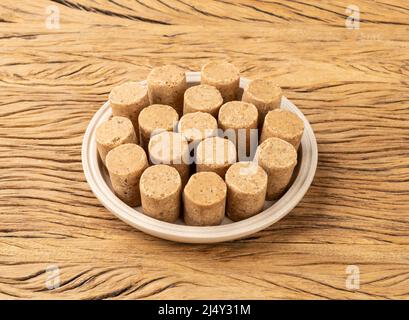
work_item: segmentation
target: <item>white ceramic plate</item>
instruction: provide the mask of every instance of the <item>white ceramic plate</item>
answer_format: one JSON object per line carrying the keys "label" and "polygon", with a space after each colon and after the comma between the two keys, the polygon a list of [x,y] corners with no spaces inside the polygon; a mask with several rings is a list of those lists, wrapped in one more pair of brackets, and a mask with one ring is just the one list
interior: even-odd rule
{"label": "white ceramic plate", "polygon": [[[112,190],[107,172],[99,158],[96,145],[95,132],[97,127],[112,116],[108,101],[96,112],[88,126],[84,136],[82,148],[82,162],[85,176],[93,192],[103,205],[121,220],[138,229],[151,235],[173,241],[191,243],[211,243],[239,239],[257,232],[273,224],[289,213],[301,200],[310,186],[316,171],[318,154],[316,140],[312,129],[308,121],[300,110],[284,96],[281,103],[281,109],[287,109],[297,114],[304,122],[305,128],[298,154],[298,163],[290,186],[286,193],[275,203],[266,202],[264,211],[248,219],[238,222],[233,222],[226,218],[220,226],[203,227],[187,226],[181,220],[174,224],[160,221],[144,215],[140,208],[131,208],[115,196]],[[189,85],[200,84],[200,72],[186,72]],[[240,88],[244,88],[248,83],[249,79],[241,78],[240,83]]]}

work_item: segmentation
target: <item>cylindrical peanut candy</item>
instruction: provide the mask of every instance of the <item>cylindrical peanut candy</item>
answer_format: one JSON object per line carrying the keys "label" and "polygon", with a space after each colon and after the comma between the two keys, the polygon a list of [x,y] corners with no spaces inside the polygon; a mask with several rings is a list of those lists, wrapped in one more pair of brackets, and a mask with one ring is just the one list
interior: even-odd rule
{"label": "cylindrical peanut candy", "polygon": [[202,67],[201,72],[201,84],[206,84],[211,85],[217,88],[220,92],[223,98],[224,103],[231,101],[236,100],[238,95],[240,78],[239,72],[235,66],[227,62],[209,62]]}
{"label": "cylindrical peanut candy", "polygon": [[[141,110],[149,105],[149,101],[147,89],[146,87],[137,82],[127,82],[113,88],[109,95],[109,103],[112,110],[113,116],[122,116],[130,119],[134,127],[136,135],[138,135],[139,131],[138,121],[138,117]],[[137,136],[137,140],[139,137]]]}
{"label": "cylindrical peanut candy", "polygon": [[223,220],[225,213],[225,206],[227,189],[224,181],[220,176],[213,172],[200,172],[191,176],[183,192],[184,210],[184,220],[187,225],[202,226],[208,226],[219,225]]}
{"label": "cylindrical peanut candy", "polygon": [[105,163],[106,156],[110,150],[122,144],[129,143],[136,143],[137,139],[132,122],[128,118],[122,117],[114,117],[109,120],[103,123],[97,128],[96,133],[96,137],[97,147],[101,160]]}
{"label": "cylindrical peanut candy", "polygon": [[266,114],[270,111],[275,109],[279,109],[281,104],[282,92],[281,88],[275,84],[272,80],[264,79],[255,79],[249,83],[249,84],[244,90],[242,98],[242,101],[254,104],[259,112],[259,127],[261,128],[263,124]]}
{"label": "cylindrical peanut candy", "polygon": [[225,179],[227,187],[227,215],[234,221],[239,221],[255,215],[262,211],[265,201],[268,177],[265,171],[260,166],[253,162],[239,162],[232,165],[227,171]]}
{"label": "cylindrical peanut candy", "polygon": [[167,105],[154,104],[142,110],[139,116],[139,130],[140,144],[147,152],[148,148],[149,141],[152,135],[157,134],[163,131],[173,131],[175,128],[179,119],[177,112],[171,107]]}
{"label": "cylindrical peanut candy", "polygon": [[148,166],[147,158],[144,150],[139,146],[135,144],[124,144],[111,150],[106,157],[106,166],[109,173],[111,183],[115,193],[120,199],[128,205],[133,207],[141,205],[140,189],[139,186],[140,178],[143,172]]}
{"label": "cylindrical peanut candy", "polygon": [[217,120],[213,116],[208,113],[200,112],[196,112],[183,115],[178,124],[178,132],[182,133],[188,142],[189,143],[193,142],[195,147],[200,141],[206,138],[211,137],[217,135],[218,131],[218,127]]}
{"label": "cylindrical peanut candy", "polygon": [[302,120],[294,113],[287,110],[278,109],[268,112],[268,113],[265,119],[261,135],[261,143],[267,139],[272,137],[276,137],[286,141],[292,144],[297,151],[300,144],[304,129],[304,124]]}
{"label": "cylindrical peanut candy", "polygon": [[226,172],[231,165],[236,162],[236,158],[237,154],[235,146],[230,140],[219,137],[212,137],[201,141],[197,147],[195,156],[196,168],[197,172],[207,171],[214,172],[224,179]]}
{"label": "cylindrical peanut candy", "polygon": [[210,85],[203,84],[191,87],[186,90],[184,96],[184,107],[183,112],[184,114],[196,112],[205,112],[209,113],[217,119],[219,110],[223,102],[223,98],[220,93],[215,87]]}
{"label": "cylindrical peanut candy", "polygon": [[182,186],[185,186],[189,178],[189,166],[190,162],[189,147],[187,141],[181,133],[178,133],[166,131],[152,137],[149,143],[149,156],[151,164],[166,164],[175,168],[180,174],[182,182]]}
{"label": "cylindrical peanut candy", "polygon": [[282,195],[291,179],[295,167],[297,163],[297,153],[295,148],[290,143],[278,138],[269,138],[259,145],[255,159],[258,164],[265,170],[268,176],[267,193],[266,200],[274,200],[278,198]]}
{"label": "cylindrical peanut candy", "polygon": [[256,107],[252,104],[239,101],[232,101],[224,104],[219,111],[219,127],[226,132],[226,130],[232,129],[235,137],[236,145],[240,161],[251,151],[251,146],[254,150],[257,148],[258,136],[258,112]]}
{"label": "cylindrical peanut candy", "polygon": [[147,78],[149,99],[151,104],[162,104],[169,105],[175,109],[180,117],[183,113],[183,101],[184,93],[187,88],[186,76],[184,70],[174,65],[166,65],[152,69]]}
{"label": "cylindrical peanut candy", "polygon": [[142,207],[144,214],[163,221],[170,222],[175,222],[178,218],[180,214],[181,200],[181,193],[182,185],[180,175],[176,169],[167,165],[155,165],[146,169],[143,173],[140,180],[140,187]]}

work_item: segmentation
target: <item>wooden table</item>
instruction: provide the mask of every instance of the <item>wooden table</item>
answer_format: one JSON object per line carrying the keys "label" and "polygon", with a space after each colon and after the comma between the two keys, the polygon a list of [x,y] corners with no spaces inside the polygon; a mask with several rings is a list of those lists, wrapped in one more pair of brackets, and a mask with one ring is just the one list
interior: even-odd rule
{"label": "wooden table", "polygon": [[[3,0],[0,7],[0,298],[126,298],[257,298],[348,299],[409,298],[409,44],[409,6],[406,0],[378,1],[273,1],[225,0],[203,1],[173,0],[107,1],[97,0],[21,1]],[[174,63],[188,70],[199,70],[202,64],[213,59],[225,59],[234,63],[245,77],[267,76],[274,78],[312,123],[319,144],[319,164],[313,185],[301,203],[285,218],[271,227],[243,240],[211,245],[186,245],[160,240],[133,229],[113,216],[95,198],[85,180],[81,163],[81,142],[87,123],[106,99],[111,87],[127,80],[143,80],[153,66]],[[360,8],[360,24],[346,19],[358,12],[345,11],[351,3]]]}

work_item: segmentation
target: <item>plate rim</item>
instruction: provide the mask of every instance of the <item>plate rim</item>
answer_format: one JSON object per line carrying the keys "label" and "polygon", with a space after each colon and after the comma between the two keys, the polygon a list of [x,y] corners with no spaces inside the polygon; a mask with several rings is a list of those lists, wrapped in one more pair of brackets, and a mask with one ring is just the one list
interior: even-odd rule
{"label": "plate rim", "polygon": [[[302,159],[298,174],[291,186],[282,197],[271,206],[253,217],[237,222],[217,226],[199,227],[168,223],[152,218],[129,206],[116,197],[103,178],[101,171],[99,170],[95,137],[95,132],[97,125],[109,117],[111,113],[108,101],[95,113],[87,127],[83,138],[81,154],[83,170],[87,181],[94,194],[104,207],[124,222],[148,234],[168,240],[187,243],[213,243],[239,239],[267,228],[281,219],[294,209],[308,190],[314,178],[318,161],[318,148],[314,132],[308,120],[300,110],[289,100],[283,96],[280,107],[295,112],[304,122],[304,133],[301,141],[302,149]],[[200,82],[200,72],[186,72],[188,82]],[[243,88],[249,83],[249,79],[240,77],[240,87]],[[146,80],[140,82],[146,85]]]}

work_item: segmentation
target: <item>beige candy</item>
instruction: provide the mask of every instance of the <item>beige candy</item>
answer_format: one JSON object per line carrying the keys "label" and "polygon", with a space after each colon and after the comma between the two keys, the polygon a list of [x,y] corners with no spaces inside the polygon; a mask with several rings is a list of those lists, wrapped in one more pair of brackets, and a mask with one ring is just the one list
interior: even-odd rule
{"label": "beige candy", "polygon": [[171,65],[166,65],[152,69],[147,78],[149,99],[151,104],[162,104],[169,105],[175,109],[180,117],[183,113],[183,99],[187,86],[185,71],[177,66]]}
{"label": "beige candy", "polygon": [[225,179],[227,187],[227,215],[234,221],[238,221],[249,218],[261,212],[264,206],[267,188],[267,184],[268,178],[266,172],[258,165],[252,162],[239,162],[232,165],[227,171]]}
{"label": "beige candy", "polygon": [[144,213],[149,216],[167,222],[175,222],[178,218],[180,214],[181,200],[181,193],[182,185],[180,175],[176,169],[167,165],[155,165],[146,169],[143,173],[140,180],[140,187],[142,207]]}
{"label": "beige candy", "polygon": [[246,87],[243,94],[242,101],[251,103],[255,105],[259,112],[259,125],[261,129],[266,115],[269,111],[280,108],[281,101],[282,95],[282,91],[280,87],[276,85],[273,81],[266,79],[255,79]]}
{"label": "beige candy", "polygon": [[147,89],[146,87],[137,82],[127,82],[123,84],[115,87],[111,91],[109,95],[109,103],[111,107],[113,116],[122,116],[130,119],[134,126],[135,131],[138,135],[139,130],[138,121],[138,117],[141,110],[149,105],[149,101]]}
{"label": "beige candy", "polygon": [[152,137],[149,143],[149,155],[151,163],[156,164],[167,164],[175,168],[180,174],[182,182],[182,187],[186,184],[189,178],[189,159],[190,159],[188,142],[181,133],[169,132],[166,131]]}
{"label": "beige candy", "polygon": [[200,112],[195,112],[186,114],[181,118],[178,124],[178,132],[182,133],[189,143],[192,142],[199,142],[204,139],[209,137],[216,136],[218,127],[217,120],[213,116],[208,113]]}
{"label": "beige candy", "polygon": [[220,92],[223,98],[223,101],[226,102],[236,100],[238,95],[240,78],[239,72],[235,66],[227,62],[209,62],[202,67],[201,72],[201,84],[206,84],[211,85],[217,88]]}
{"label": "beige candy", "polygon": [[179,119],[177,112],[171,107],[167,105],[154,104],[142,110],[139,116],[139,130],[140,144],[146,151],[148,148],[148,144],[152,134],[153,135],[159,133],[163,131],[173,131],[175,128]]}
{"label": "beige candy", "polygon": [[[232,101],[227,103],[226,103],[220,108],[219,115],[219,127],[225,131],[229,129],[234,130],[234,133],[236,141],[236,147],[240,158],[240,154],[244,155],[244,137],[245,139],[245,145],[247,154],[250,151],[251,137],[258,138],[257,134],[258,120],[258,112],[256,107],[252,104],[239,101]],[[256,144],[257,140],[252,142]],[[256,129],[255,131],[251,129]]]}
{"label": "beige candy", "polygon": [[148,163],[145,151],[139,146],[135,144],[124,144],[115,148],[109,152],[106,158],[106,164],[109,174],[112,186],[116,195],[124,202],[130,206],[139,206],[141,203],[140,191],[139,186],[140,178],[144,170],[148,167]]}
{"label": "beige candy", "polygon": [[273,200],[280,197],[286,188],[292,176],[294,168],[297,163],[297,153],[294,147],[290,143],[278,138],[269,138],[259,145],[255,158],[257,162],[266,172],[268,176],[267,195],[267,200]]}
{"label": "beige candy", "polygon": [[191,87],[186,90],[184,96],[184,107],[183,112],[184,114],[201,111],[209,113],[216,118],[218,117],[218,113],[220,108],[223,103],[223,99],[221,94],[215,87],[210,85],[203,84]]}
{"label": "beige candy", "polygon": [[191,176],[183,192],[184,210],[184,220],[187,225],[204,226],[208,226],[219,225],[223,220],[225,213],[225,206],[227,189],[224,181],[220,176],[213,172],[200,172]]}
{"label": "beige candy", "polygon": [[128,118],[122,117],[114,117],[109,120],[103,123],[97,128],[96,133],[96,137],[97,147],[100,157],[105,164],[105,158],[109,151],[118,146],[122,144],[129,143],[136,143],[136,136],[132,122]]}
{"label": "beige candy", "polygon": [[295,114],[287,110],[278,109],[268,112],[263,127],[260,141],[262,142],[271,137],[276,137],[284,140],[291,143],[297,150],[300,144],[304,129],[304,124],[302,120]]}
{"label": "beige candy", "polygon": [[229,140],[218,137],[212,137],[204,140],[200,142],[196,150],[196,155],[195,159],[196,163],[196,171],[199,172],[206,171],[215,172],[224,179],[226,172],[231,165],[231,164],[236,162],[236,149],[234,143]]}

